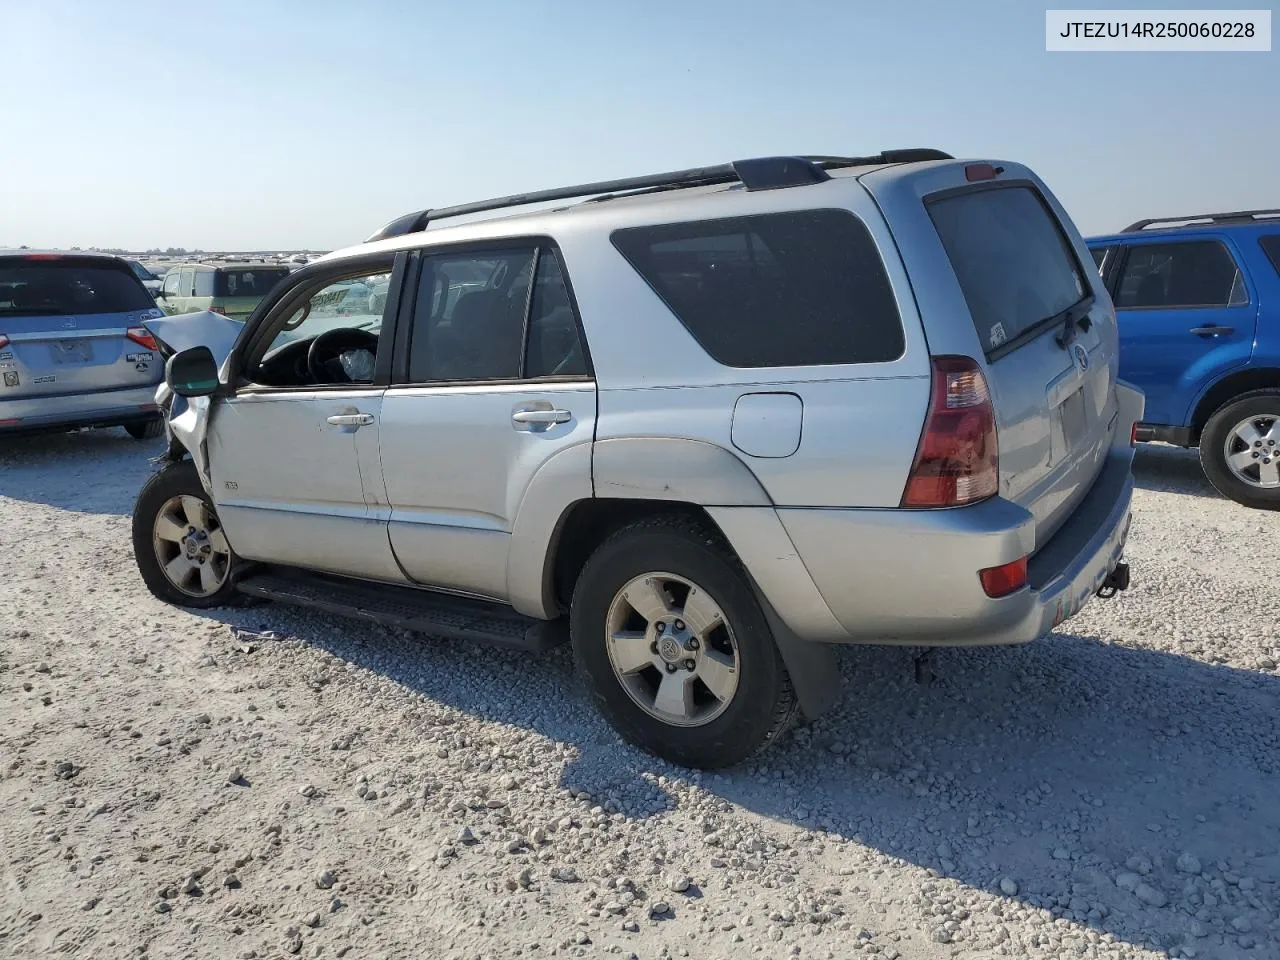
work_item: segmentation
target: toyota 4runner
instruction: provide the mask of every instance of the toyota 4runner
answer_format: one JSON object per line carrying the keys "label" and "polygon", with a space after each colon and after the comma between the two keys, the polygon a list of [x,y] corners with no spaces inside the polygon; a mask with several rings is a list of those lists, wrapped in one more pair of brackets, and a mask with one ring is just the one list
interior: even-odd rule
{"label": "toyota 4runner", "polygon": [[[359,246],[320,258],[276,286],[243,326],[213,313],[147,322],[165,352],[170,462],[143,487],[134,511],[133,543],[142,578],[160,599],[197,608],[263,597],[453,637],[540,648],[567,638],[600,709],[626,739],[681,764],[711,767],[737,763],[777,735],[797,711],[816,716],[840,694],[831,644],[975,645],[1024,643],[1047,634],[1090,598],[1125,588],[1134,430],[1144,398],[1118,380],[1114,310],[1082,240],[1057,201],[1030,170],[1012,163],[958,161],[936,150],[901,150],[868,157],[777,157],[510,197],[402,216]],[[386,292],[357,311],[345,294],[354,283]],[[503,213],[459,224],[455,216]]]}

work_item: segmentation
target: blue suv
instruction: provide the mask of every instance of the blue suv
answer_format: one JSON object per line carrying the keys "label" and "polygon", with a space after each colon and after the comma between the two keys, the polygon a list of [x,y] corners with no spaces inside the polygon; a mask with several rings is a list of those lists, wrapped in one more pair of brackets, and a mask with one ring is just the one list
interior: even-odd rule
{"label": "blue suv", "polygon": [[1207,479],[1225,496],[1252,508],[1280,509],[1280,210],[1258,210],[1138,221],[1116,235],[1091,238],[1087,243],[1116,307],[1119,328],[1121,376],[1146,391],[1145,421],[1137,426],[1137,439],[1198,448]]}

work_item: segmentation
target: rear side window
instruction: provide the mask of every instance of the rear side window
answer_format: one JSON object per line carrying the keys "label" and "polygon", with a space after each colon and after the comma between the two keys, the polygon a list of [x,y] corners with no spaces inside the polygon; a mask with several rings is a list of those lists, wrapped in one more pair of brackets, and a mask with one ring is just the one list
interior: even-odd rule
{"label": "rear side window", "polygon": [[219,297],[249,297],[262,298],[271,290],[274,285],[289,274],[288,269],[270,268],[268,269],[240,269],[223,271],[219,270],[216,274],[213,295]]}
{"label": "rear side window", "polygon": [[748,368],[882,362],[898,359],[904,349],[904,334],[894,295],[875,243],[864,224],[846,210],[812,210],[616,230],[612,235],[614,245],[663,300],[709,355],[723,365]]}
{"label": "rear side window", "polygon": [[1259,240],[1260,245],[1275,269],[1280,273],[1280,234],[1274,234],[1261,237]]}
{"label": "rear side window", "polygon": [[1248,295],[1240,272],[1231,254],[1219,241],[1206,240],[1172,243],[1137,244],[1129,248],[1115,302],[1116,308],[1159,309],[1222,306],[1248,303]]}
{"label": "rear side window", "polygon": [[967,191],[928,202],[928,210],[957,277],[982,344],[988,354],[1057,317],[1081,301],[1090,289],[1059,223],[1033,188],[1017,186]]}
{"label": "rear side window", "polygon": [[149,310],[155,307],[152,299],[130,268],[123,264],[114,266],[70,259],[48,261],[0,260],[0,316],[87,315]]}

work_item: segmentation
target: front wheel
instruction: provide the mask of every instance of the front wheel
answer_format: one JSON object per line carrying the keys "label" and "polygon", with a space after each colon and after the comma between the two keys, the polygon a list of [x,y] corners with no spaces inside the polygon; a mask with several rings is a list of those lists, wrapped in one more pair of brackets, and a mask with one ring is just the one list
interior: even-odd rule
{"label": "front wheel", "polygon": [[126,431],[134,440],[156,439],[164,434],[164,422],[158,418],[123,425]]}
{"label": "front wheel", "polygon": [[239,561],[232,550],[218,520],[212,504],[190,460],[171,464],[151,477],[140,492],[134,508],[132,534],[135,557],[142,578],[154,596],[172,604],[200,609],[239,604],[244,598],[234,590],[232,573]]}
{"label": "front wheel", "polygon": [[633,523],[614,534],[591,555],[578,580],[571,605],[571,638],[578,667],[585,676],[600,710],[624,739],[677,764],[703,768],[727,767],[745,760],[784,731],[794,715],[795,699],[790,682],[754,593],[738,561],[716,534],[692,521],[677,517],[662,517]]}
{"label": "front wheel", "polygon": [[1200,439],[1200,457],[1205,474],[1216,489],[1225,496],[1250,508],[1280,510],[1280,390],[1260,390],[1243,395],[1216,411],[1205,426]]}

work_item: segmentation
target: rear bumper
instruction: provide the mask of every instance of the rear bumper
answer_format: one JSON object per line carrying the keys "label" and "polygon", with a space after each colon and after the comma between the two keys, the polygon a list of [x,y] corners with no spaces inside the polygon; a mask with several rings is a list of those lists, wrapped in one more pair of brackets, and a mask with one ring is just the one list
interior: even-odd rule
{"label": "rear bumper", "polygon": [[[803,639],[828,642],[945,646],[1017,644],[1036,640],[1079,611],[1120,561],[1129,528],[1133,488],[1130,426],[1141,412],[1141,395],[1128,389],[1114,443],[1090,491],[1048,543],[1037,549],[1031,512],[999,497],[973,506],[946,510],[715,508],[710,510],[779,617]],[[978,571],[1012,562],[1029,554],[1028,585],[1010,595],[992,600],[982,590]],[[784,535],[776,535],[761,511],[775,516]]]}
{"label": "rear bumper", "polygon": [[40,432],[88,427],[107,427],[147,421],[161,416],[156,401],[156,383],[142,386],[57,396],[46,396],[28,399],[0,400],[0,434]]}

